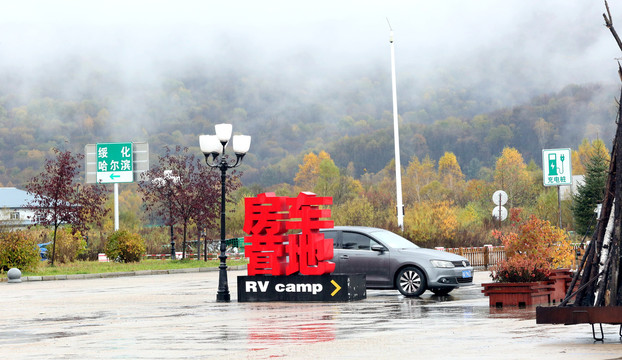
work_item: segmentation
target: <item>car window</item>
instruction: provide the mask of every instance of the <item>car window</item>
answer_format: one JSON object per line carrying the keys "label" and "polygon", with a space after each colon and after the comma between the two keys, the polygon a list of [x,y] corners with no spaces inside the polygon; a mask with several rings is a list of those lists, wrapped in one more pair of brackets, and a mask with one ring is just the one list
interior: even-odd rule
{"label": "car window", "polygon": [[334,248],[338,248],[337,231],[322,231],[323,234],[325,239],[333,239],[333,246]]}
{"label": "car window", "polygon": [[342,232],[342,244],[343,244],[342,248],[344,249],[367,250],[371,250],[371,246],[379,245],[379,243],[367,236],[363,234],[352,232]]}
{"label": "car window", "polygon": [[386,245],[393,248],[418,248],[418,246],[410,241],[392,232],[384,230],[380,230],[372,232],[373,236],[380,240]]}

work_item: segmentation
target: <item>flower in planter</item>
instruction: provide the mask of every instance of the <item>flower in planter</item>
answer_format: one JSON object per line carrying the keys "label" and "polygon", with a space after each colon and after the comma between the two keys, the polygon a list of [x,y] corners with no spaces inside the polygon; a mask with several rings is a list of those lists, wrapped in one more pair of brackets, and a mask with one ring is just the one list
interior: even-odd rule
{"label": "flower in planter", "polygon": [[505,247],[507,260],[502,261],[492,267],[492,279],[497,282],[531,282],[547,280],[552,269],[570,266],[572,255],[570,242],[566,234],[563,230],[551,225],[549,221],[539,219],[533,215],[523,221],[519,219],[519,211],[515,211],[511,219],[516,230],[505,234],[498,231],[493,231],[493,235],[501,240]]}

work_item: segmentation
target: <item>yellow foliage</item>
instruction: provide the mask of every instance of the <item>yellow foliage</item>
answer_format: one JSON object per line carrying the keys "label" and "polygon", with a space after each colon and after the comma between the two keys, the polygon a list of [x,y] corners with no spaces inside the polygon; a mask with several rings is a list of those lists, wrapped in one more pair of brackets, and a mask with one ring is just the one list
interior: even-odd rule
{"label": "yellow foliage", "polygon": [[[54,256],[56,261],[62,263],[67,263],[75,261],[79,255],[86,249],[86,243],[79,231],[72,233],[72,229],[69,227],[64,227],[57,230],[56,239],[55,252]],[[48,256],[52,256],[51,251],[53,247],[51,244],[48,248]]]}
{"label": "yellow foliage", "polygon": [[412,203],[422,201],[422,192],[423,188],[432,182],[437,179],[437,174],[434,161],[427,156],[420,162],[417,156],[413,156],[406,170],[406,175],[403,180],[403,191],[405,203]]}
{"label": "yellow foliage", "polygon": [[326,159],[330,159],[330,155],[326,151],[321,151],[318,156],[312,152],[304,156],[303,164],[299,165],[299,170],[294,179],[297,187],[302,191],[312,191],[317,184],[320,168],[320,163]]}
{"label": "yellow foliage", "polygon": [[406,233],[416,242],[429,242],[443,239],[452,240],[455,238],[458,227],[457,210],[450,201],[423,201],[416,204],[406,212],[404,220]]}
{"label": "yellow foliage", "polygon": [[579,146],[578,150],[572,152],[572,170],[573,174],[585,174],[585,167],[588,163],[589,159],[600,153],[600,155],[608,161],[610,161],[610,154],[605,144],[602,140],[598,139],[593,140],[591,143],[586,139],[583,139],[582,143]]}
{"label": "yellow foliage", "polygon": [[446,152],[439,160],[438,168],[439,176],[440,177],[451,175],[456,177],[463,178],[464,176],[461,171],[460,165],[459,165],[456,157],[454,153],[450,152]]}
{"label": "yellow foliage", "polygon": [[572,173],[575,175],[584,175],[586,171],[586,170],[581,161],[580,156],[578,151],[572,149],[571,154],[571,159]]}
{"label": "yellow foliage", "polygon": [[501,157],[497,160],[494,175],[494,179],[497,186],[508,194],[509,208],[519,206],[528,196],[531,179],[525,163],[522,156],[518,150],[507,146],[503,151]]}

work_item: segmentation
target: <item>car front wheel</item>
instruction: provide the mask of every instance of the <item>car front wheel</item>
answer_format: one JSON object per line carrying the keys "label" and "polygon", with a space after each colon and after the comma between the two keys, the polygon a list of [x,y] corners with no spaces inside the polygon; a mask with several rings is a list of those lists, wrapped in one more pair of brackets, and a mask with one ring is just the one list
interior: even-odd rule
{"label": "car front wheel", "polygon": [[399,272],[397,279],[397,287],[400,293],[408,297],[415,297],[419,296],[425,292],[426,288],[425,276],[422,271],[414,267],[406,267]]}

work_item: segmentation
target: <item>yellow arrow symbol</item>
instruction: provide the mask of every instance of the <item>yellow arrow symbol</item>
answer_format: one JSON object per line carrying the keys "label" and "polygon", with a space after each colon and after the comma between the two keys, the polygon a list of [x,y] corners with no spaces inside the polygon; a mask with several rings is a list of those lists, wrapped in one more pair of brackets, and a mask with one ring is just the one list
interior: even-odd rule
{"label": "yellow arrow symbol", "polygon": [[333,280],[331,280],[331,283],[335,286],[335,290],[331,293],[331,296],[333,296],[338,292],[340,291],[341,287],[342,286],[340,286]]}

